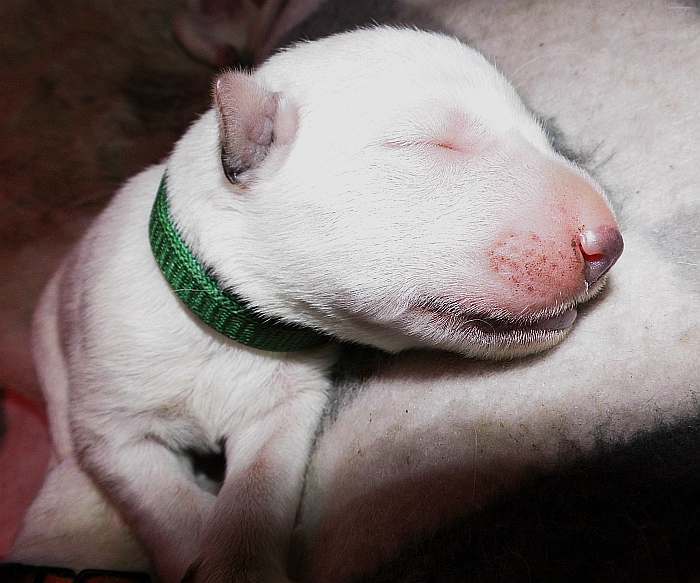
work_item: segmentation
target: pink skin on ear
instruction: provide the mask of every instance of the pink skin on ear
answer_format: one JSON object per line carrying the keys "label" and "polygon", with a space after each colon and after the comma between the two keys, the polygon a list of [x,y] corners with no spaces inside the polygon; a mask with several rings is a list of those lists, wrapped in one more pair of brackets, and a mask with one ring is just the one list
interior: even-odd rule
{"label": "pink skin on ear", "polygon": [[222,153],[222,163],[228,178],[233,182],[238,181],[240,174],[257,167],[264,161],[273,145],[284,145],[291,142],[296,132],[296,111],[280,94],[271,92],[260,85],[251,75],[240,72],[226,72],[217,79],[214,91],[215,105],[218,112]]}
{"label": "pink skin on ear", "polygon": [[214,98],[219,120],[223,170],[231,182],[237,182],[241,174],[260,165],[264,161],[272,147],[290,144],[293,140],[297,129],[297,112],[295,107],[279,93],[273,93],[262,86],[249,74],[238,72],[228,72],[221,75],[215,83]]}

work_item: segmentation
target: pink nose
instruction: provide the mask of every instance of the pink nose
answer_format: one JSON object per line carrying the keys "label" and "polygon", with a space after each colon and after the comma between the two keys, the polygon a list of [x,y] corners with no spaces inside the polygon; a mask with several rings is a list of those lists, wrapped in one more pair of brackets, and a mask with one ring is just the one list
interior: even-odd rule
{"label": "pink nose", "polygon": [[614,264],[622,253],[624,246],[623,239],[617,227],[607,225],[594,228],[586,229],[580,234],[580,245],[585,264],[584,276],[588,284],[591,285],[598,281]]}

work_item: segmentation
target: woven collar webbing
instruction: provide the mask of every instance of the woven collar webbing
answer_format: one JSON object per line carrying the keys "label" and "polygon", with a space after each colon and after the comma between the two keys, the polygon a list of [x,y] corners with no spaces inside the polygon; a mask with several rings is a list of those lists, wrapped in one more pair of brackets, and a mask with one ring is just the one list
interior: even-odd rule
{"label": "woven collar webbing", "polygon": [[313,330],[285,323],[277,319],[260,316],[242,299],[222,289],[202,264],[198,261],[179,235],[170,215],[167,197],[166,175],[161,181],[151,215],[149,229],[150,241],[153,254],[165,278],[175,293],[200,320],[218,332],[244,345],[261,350],[286,352],[300,350],[321,345],[330,339]]}

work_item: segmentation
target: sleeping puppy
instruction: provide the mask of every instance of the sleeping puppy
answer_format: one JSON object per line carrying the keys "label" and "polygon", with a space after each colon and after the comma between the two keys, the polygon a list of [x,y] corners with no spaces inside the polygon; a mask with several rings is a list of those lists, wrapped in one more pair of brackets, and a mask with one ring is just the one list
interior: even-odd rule
{"label": "sleeping puppy", "polygon": [[[337,341],[360,342],[392,353],[412,348],[440,348],[471,357],[505,359],[541,351],[560,343],[574,324],[577,305],[595,296],[622,249],[622,238],[602,190],[586,173],[554,151],[537,119],[527,110],[507,81],[479,54],[453,38],[439,34],[379,27],[299,45],[270,59],[252,75],[229,71],[215,81],[214,107],[193,124],[165,163],[151,168],[129,181],[66,259],[47,287],[35,318],[35,356],[49,409],[56,452],[54,473],[77,463],[135,533],[162,581],[286,581],[287,554],[310,447],[324,405]],[[61,484],[50,475],[14,548],[13,559],[71,563],[71,557],[36,557],[32,517],[47,515],[61,497]],[[202,487],[190,462],[192,452],[221,452],[227,461],[220,489]],[[104,510],[76,500],[71,512],[88,520]]]}

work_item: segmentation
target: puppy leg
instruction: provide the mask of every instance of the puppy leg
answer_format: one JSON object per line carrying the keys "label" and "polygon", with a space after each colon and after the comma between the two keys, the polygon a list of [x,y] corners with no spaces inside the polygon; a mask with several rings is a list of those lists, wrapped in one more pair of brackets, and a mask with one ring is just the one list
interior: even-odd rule
{"label": "puppy leg", "polygon": [[146,548],[161,579],[167,583],[174,583],[181,579],[185,570],[197,554],[203,525],[215,501],[215,497],[199,487],[188,473],[178,455],[163,443],[147,435],[126,434],[123,429],[118,433],[104,434],[78,449],[81,465],[93,478],[138,536]]}
{"label": "puppy leg", "polygon": [[91,568],[142,571],[149,570],[149,563],[142,549],[112,506],[106,501],[93,482],[78,466],[74,458],[68,457],[59,462],[54,461],[42,487],[25,516],[22,527],[7,560],[29,564],[62,566],[76,570]]}
{"label": "puppy leg", "polygon": [[235,583],[263,583],[288,581],[286,570],[290,539],[301,494],[305,469],[313,439],[325,400],[325,394],[321,391],[298,394],[281,404],[258,420],[244,432],[232,433],[226,443],[228,465],[225,480],[202,540],[201,554],[188,571],[187,582],[208,583],[230,582]]}

